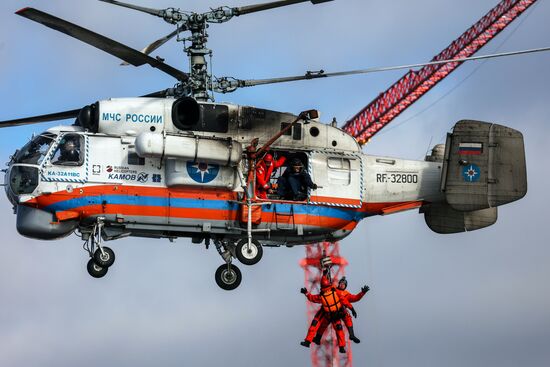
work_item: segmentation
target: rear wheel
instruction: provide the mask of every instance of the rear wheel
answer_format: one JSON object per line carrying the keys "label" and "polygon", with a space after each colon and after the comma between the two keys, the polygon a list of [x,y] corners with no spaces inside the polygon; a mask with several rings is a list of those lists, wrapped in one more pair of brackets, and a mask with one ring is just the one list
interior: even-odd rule
{"label": "rear wheel", "polygon": [[245,238],[240,240],[237,244],[236,249],[236,256],[240,262],[246,265],[253,265],[259,262],[263,255],[263,250],[262,246],[258,240],[252,239],[250,245],[248,245],[248,239]]}
{"label": "rear wheel", "polygon": [[219,287],[225,290],[233,290],[237,288],[240,284],[242,279],[242,275],[239,269],[234,265],[223,264],[216,270],[215,277],[216,282]]}
{"label": "rear wheel", "polygon": [[95,278],[100,278],[104,277],[107,273],[108,272],[108,268],[106,267],[102,267],[98,265],[95,263],[94,259],[90,259],[88,262],[87,266],[87,270],[90,275]]}

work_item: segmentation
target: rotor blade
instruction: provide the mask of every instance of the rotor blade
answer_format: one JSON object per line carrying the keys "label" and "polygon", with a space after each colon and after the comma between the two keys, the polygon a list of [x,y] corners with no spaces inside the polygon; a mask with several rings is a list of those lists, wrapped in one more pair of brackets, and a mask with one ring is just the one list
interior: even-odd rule
{"label": "rotor blade", "polygon": [[50,114],[17,119],[4,121],[0,121],[0,128],[18,126],[40,123],[48,122],[52,121],[69,119],[78,117],[78,115],[81,109],[78,109]]}
{"label": "rotor blade", "polygon": [[185,81],[189,78],[186,73],[142,53],[125,45],[84,28],[69,22],[33,8],[24,8],[15,13],[19,15],[71,36],[81,41],[89,44],[121,59],[135,66],[147,64],[168,74],[181,81]]}
{"label": "rotor blade", "polygon": [[238,80],[238,87],[246,87],[260,85],[286,82],[319,78],[328,77],[352,75],[374,73],[395,70],[408,69],[431,65],[438,65],[450,63],[486,59],[517,55],[540,52],[550,51],[550,47],[546,47],[544,48],[540,48],[509,52],[500,53],[485,55],[452,59],[432,61],[431,62],[387,67],[380,67],[330,73],[326,73],[322,70],[317,72],[308,72],[304,75],[278,78],[251,80]]}
{"label": "rotor blade", "polygon": [[[167,35],[159,39],[158,39],[147,46],[143,49],[141,51],[143,54],[148,55],[160,47],[179,33],[185,31],[187,28],[184,26],[178,28],[174,31]],[[129,65],[129,63],[125,62],[124,62],[120,64],[123,65]]]}
{"label": "rotor blade", "polygon": [[168,96],[170,91],[170,89],[167,89],[163,90],[154,92],[144,95],[143,95],[139,97],[154,98],[164,98]]}
{"label": "rotor blade", "polygon": [[175,30],[169,34],[153,42],[142,50],[142,53],[147,54],[147,55],[157,49],[175,36],[180,32],[184,31],[187,29],[184,27],[180,27]]}
{"label": "rotor blade", "polygon": [[100,1],[108,3],[119,6],[124,7],[143,12],[160,17],[164,17],[165,13],[165,10],[143,7],[114,0],[98,0]]}
{"label": "rotor blade", "polygon": [[311,1],[311,3],[315,5],[321,3],[328,2],[334,0],[285,0],[281,1],[276,1],[268,3],[252,5],[232,8],[235,15],[238,16],[255,12],[267,10],[284,6],[291,5],[299,3]]}

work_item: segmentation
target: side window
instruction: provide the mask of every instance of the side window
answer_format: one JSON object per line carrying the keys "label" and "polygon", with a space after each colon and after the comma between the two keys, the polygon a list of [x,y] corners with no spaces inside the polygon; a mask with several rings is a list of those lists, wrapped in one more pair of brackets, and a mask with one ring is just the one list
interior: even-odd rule
{"label": "side window", "polygon": [[[301,140],[302,138],[302,124],[298,123],[299,124],[296,124],[290,129],[283,134],[283,135],[288,136],[292,136],[293,141],[294,140]],[[285,129],[291,123],[282,122],[281,125],[281,130]]]}
{"label": "side window", "polygon": [[65,134],[60,141],[51,160],[52,164],[59,165],[75,166],[79,166],[83,164],[84,158],[83,150],[84,146],[84,137],[80,135],[76,134]]}
{"label": "side window", "polygon": [[293,140],[301,140],[302,138],[302,125],[299,123],[298,123],[294,125],[292,129],[293,131],[292,136]]}
{"label": "side window", "polygon": [[350,160],[346,158],[334,157],[329,157],[327,161],[328,167],[328,181],[335,184],[347,186],[351,184],[351,165]]}
{"label": "side window", "polygon": [[[281,125],[281,130],[283,130],[289,126],[290,124],[291,123],[282,122]],[[292,129],[290,129],[283,134],[283,135],[290,136],[292,135]]]}

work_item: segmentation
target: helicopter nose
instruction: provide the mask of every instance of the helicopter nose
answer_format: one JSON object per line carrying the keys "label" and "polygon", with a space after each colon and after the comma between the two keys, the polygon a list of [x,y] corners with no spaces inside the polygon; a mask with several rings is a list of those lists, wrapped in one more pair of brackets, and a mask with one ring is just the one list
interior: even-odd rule
{"label": "helicopter nose", "polygon": [[5,173],[4,181],[5,189],[8,198],[13,205],[21,204],[30,205],[35,203],[36,198],[32,195],[38,185],[39,177],[39,171],[38,167],[26,165],[20,165],[16,164],[9,166]]}

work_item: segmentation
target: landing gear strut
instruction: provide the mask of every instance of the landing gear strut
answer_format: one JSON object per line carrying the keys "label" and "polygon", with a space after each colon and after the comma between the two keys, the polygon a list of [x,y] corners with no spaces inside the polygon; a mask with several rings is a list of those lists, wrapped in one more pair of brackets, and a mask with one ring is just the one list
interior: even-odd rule
{"label": "landing gear strut", "polygon": [[86,238],[83,248],[88,252],[90,259],[87,264],[87,270],[90,275],[95,278],[102,278],[107,274],[108,268],[114,264],[115,258],[114,251],[108,247],[102,246],[102,239],[101,235],[103,226],[104,225],[102,217],[98,217],[96,223],[94,223],[91,233],[83,234],[83,238]]}
{"label": "landing gear strut", "polygon": [[219,287],[225,290],[234,290],[239,286],[242,280],[242,275],[238,267],[232,264],[232,259],[235,252],[235,245],[220,241],[219,239],[214,241],[217,250],[220,255],[225,262],[226,263],[217,268],[215,275],[215,281]]}

